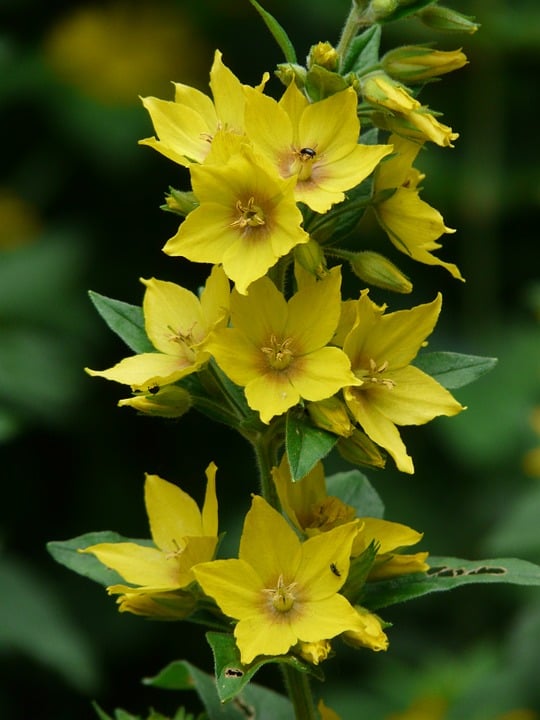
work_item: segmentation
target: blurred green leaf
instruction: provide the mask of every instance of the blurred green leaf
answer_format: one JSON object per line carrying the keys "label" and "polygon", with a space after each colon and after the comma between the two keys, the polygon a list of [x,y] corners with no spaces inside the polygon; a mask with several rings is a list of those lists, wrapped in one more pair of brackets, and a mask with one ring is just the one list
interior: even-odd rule
{"label": "blurred green leaf", "polygon": [[540,487],[533,486],[524,493],[505,510],[505,514],[495,527],[484,540],[483,547],[487,553],[509,553],[532,558],[540,558],[540,533],[539,529],[540,507]]}
{"label": "blurred green leaf", "polygon": [[21,652],[61,675],[72,685],[86,692],[97,684],[97,672],[89,641],[70,620],[66,609],[46,579],[30,567],[17,559],[0,556],[0,650]]}
{"label": "blurred green leaf", "polygon": [[374,610],[402,602],[434,592],[451,590],[462,585],[482,583],[501,583],[531,586],[540,586],[540,566],[523,560],[512,558],[505,558],[471,561],[448,557],[428,557],[430,569],[426,574],[415,574],[399,576],[392,579],[369,583],[364,586],[364,591],[361,601],[367,607]]}
{"label": "blurred green leaf", "polygon": [[376,24],[372,26],[359,35],[355,37],[343,62],[343,66],[340,71],[344,74],[354,72],[361,74],[365,70],[377,64],[379,60],[379,50],[381,34],[381,26]]}
{"label": "blurred green leaf", "polygon": [[137,353],[155,352],[155,348],[149,340],[146,333],[142,308],[125,302],[109,298],[93,291],[89,291],[90,298],[95,308],[111,330],[121,338],[131,350]]}
{"label": "blurred green leaf", "polygon": [[326,478],[327,491],[329,495],[335,496],[354,508],[358,517],[366,517],[383,518],[384,514],[384,503],[365,475],[358,470],[354,470],[337,473]]}
{"label": "blurred green leaf", "polygon": [[147,539],[129,539],[111,531],[100,531],[85,534],[66,541],[51,541],[47,543],[47,550],[56,561],[69,569],[98,583],[107,586],[125,582],[121,576],[101,563],[93,554],[77,552],[78,551],[99,543],[133,542],[140,545],[153,546],[152,541]]}
{"label": "blurred green leaf", "polygon": [[314,427],[303,412],[297,412],[293,409],[287,413],[286,426],[286,450],[290,468],[292,481],[295,482],[303,478],[314,466],[320,460],[327,455],[337,442],[338,436]]}
{"label": "blurred green leaf", "polygon": [[497,358],[493,358],[469,355],[451,352],[420,353],[414,361],[414,365],[437,380],[442,386],[448,389],[454,389],[462,387],[474,381],[494,368],[498,362]]}
{"label": "blurred green leaf", "polygon": [[295,63],[297,62],[295,49],[286,32],[279,22],[255,0],[249,0],[250,2],[260,15],[276,41],[283,53],[285,58],[288,63]]}

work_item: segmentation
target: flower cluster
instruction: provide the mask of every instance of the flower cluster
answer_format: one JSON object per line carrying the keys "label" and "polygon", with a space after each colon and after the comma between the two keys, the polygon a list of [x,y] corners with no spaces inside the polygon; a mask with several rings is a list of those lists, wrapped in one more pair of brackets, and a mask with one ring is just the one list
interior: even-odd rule
{"label": "flower cluster", "polygon": [[[441,293],[426,303],[393,312],[373,298],[378,289],[411,292],[413,283],[388,259],[369,249],[358,235],[358,221],[369,210],[395,248],[414,261],[442,267],[461,281],[459,268],[435,255],[441,235],[453,232],[419,194],[423,175],[412,165],[427,142],[450,147],[458,135],[437,120],[401,82],[421,82],[464,65],[465,55],[407,48],[386,55],[375,70],[361,71],[359,61],[322,42],[311,49],[306,69],[289,62],[277,71],[286,88],[277,100],[267,93],[268,74],[254,87],[242,84],[216,52],[209,78],[212,96],[177,82],[173,101],[144,98],[156,135],[140,141],[189,171],[191,186],[186,192],[171,188],[164,208],[182,218],[178,230],[164,245],[164,253],[211,266],[206,283],[198,294],[171,282],[147,279],[141,313],[133,311],[142,339],[134,353],[109,369],[87,372],[131,387],[133,396],[119,401],[144,413],[177,418],[192,407],[236,429],[254,446],[261,474],[261,487],[244,519],[238,557],[219,558],[215,465],[208,466],[206,495],[202,512],[184,491],[153,474],[146,478],[145,495],[152,542],[103,542],[82,549],[124,578],[107,589],[118,597],[121,610],[152,617],[205,620],[231,637],[243,667],[262,657],[289,657],[313,667],[333,653],[332,641],[339,636],[350,645],[378,651],[388,648],[384,621],[370,608],[368,586],[428,570],[427,552],[403,553],[423,536],[403,524],[392,522],[333,491],[334,480],[325,478],[318,438],[335,447],[347,461],[370,467],[383,468],[389,454],[399,471],[411,474],[415,470],[398,428],[458,414],[463,407],[436,379],[414,364],[436,325],[442,305]],[[308,450],[301,472],[291,450],[298,437],[308,438],[298,453]],[[343,288],[360,277],[368,285],[347,294]]]}

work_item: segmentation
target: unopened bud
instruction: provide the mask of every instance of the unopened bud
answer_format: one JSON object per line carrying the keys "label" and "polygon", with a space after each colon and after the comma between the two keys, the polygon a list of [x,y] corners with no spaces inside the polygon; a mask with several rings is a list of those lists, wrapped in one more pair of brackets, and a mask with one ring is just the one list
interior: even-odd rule
{"label": "unopened bud", "polygon": [[320,428],[331,432],[342,437],[350,437],[353,433],[355,428],[351,421],[345,404],[336,396],[321,401],[313,402],[307,404],[307,411],[314,425]]}
{"label": "unopened bud", "polygon": [[310,68],[314,65],[322,66],[323,67],[330,71],[335,71],[338,69],[339,61],[339,56],[335,48],[328,42],[320,42],[311,47],[307,59],[307,67]]}
{"label": "unopened bud", "polygon": [[408,93],[406,89],[399,84],[395,82],[387,75],[381,72],[375,72],[360,79],[360,88],[364,100],[372,105],[382,107],[391,111],[407,115],[421,107],[420,103]]}
{"label": "unopened bud", "polygon": [[305,660],[313,665],[317,665],[328,657],[331,652],[331,645],[329,640],[324,639],[319,641],[311,642],[307,642],[299,641],[295,647],[295,651]]}
{"label": "unopened bud", "polygon": [[305,84],[307,72],[306,67],[291,63],[281,63],[283,64],[278,64],[276,69],[275,74],[282,83],[287,87],[294,81],[299,88],[303,88]]}
{"label": "unopened bud", "polygon": [[469,34],[473,34],[479,29],[480,25],[474,22],[474,16],[466,16],[454,10],[438,5],[431,5],[416,13],[416,16],[426,25],[431,28],[447,32],[460,32]]}
{"label": "unopened bud", "polygon": [[398,0],[371,0],[368,8],[366,14],[370,21],[375,22],[383,20],[392,14],[397,8],[399,4]]}
{"label": "unopened bud", "polygon": [[396,80],[406,83],[410,83],[422,81],[445,74],[462,67],[468,62],[466,56],[461,50],[447,51],[437,51],[428,47],[411,45],[397,48],[386,53],[381,61],[382,66],[387,73]]}
{"label": "unopened bud", "polygon": [[314,239],[310,239],[307,243],[303,243],[296,246],[294,250],[294,255],[295,259],[305,270],[319,278],[324,277],[327,273],[326,261],[321,247]]}
{"label": "unopened bud", "polygon": [[184,389],[175,385],[168,385],[162,388],[156,385],[149,388],[147,392],[137,394],[130,398],[123,399],[118,402],[118,406],[129,406],[145,414],[161,417],[172,418],[176,418],[181,416],[188,412],[192,405],[191,395]]}
{"label": "unopened bud", "polygon": [[378,448],[370,439],[366,434],[356,428],[349,438],[340,438],[336,447],[342,457],[353,464],[372,467],[381,468],[385,467],[385,460]]}
{"label": "unopened bud", "polygon": [[389,260],[384,256],[372,251],[362,251],[354,254],[350,262],[353,272],[362,280],[366,283],[383,289],[404,294],[411,293],[413,286],[409,279]]}
{"label": "unopened bud", "polygon": [[193,192],[189,191],[180,191],[173,188],[169,188],[169,193],[165,195],[166,205],[162,206],[162,209],[178,214],[184,217],[188,215],[192,210],[196,209],[199,204]]}

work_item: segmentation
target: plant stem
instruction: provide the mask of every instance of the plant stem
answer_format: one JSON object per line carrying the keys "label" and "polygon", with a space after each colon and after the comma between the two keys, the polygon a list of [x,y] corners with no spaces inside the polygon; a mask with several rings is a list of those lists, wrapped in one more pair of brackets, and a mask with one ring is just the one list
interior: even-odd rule
{"label": "plant stem", "polygon": [[284,665],[281,668],[288,694],[293,706],[296,720],[318,720],[318,714],[316,711],[308,676],[303,673],[290,666]]}
{"label": "plant stem", "polygon": [[259,474],[261,494],[272,507],[279,509],[280,505],[271,471],[273,466],[277,465],[277,443],[276,430],[279,430],[278,424],[274,423],[269,426],[267,430],[249,438],[252,444],[255,453]]}
{"label": "plant stem", "polygon": [[363,12],[368,4],[367,0],[362,1],[358,0],[352,3],[351,9],[344,26],[338,43],[336,49],[340,59],[340,66],[342,66],[346,55],[352,42],[362,27],[371,24],[363,18]]}

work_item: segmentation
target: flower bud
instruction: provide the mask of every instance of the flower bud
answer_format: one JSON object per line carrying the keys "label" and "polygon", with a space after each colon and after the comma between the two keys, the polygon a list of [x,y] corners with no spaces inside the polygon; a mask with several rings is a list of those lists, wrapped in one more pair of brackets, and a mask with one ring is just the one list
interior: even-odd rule
{"label": "flower bud", "polygon": [[327,273],[327,269],[324,254],[319,244],[314,239],[310,239],[307,243],[301,243],[294,248],[294,255],[295,259],[305,270],[319,278],[324,277]]}
{"label": "flower bud", "polygon": [[410,281],[392,262],[382,255],[372,251],[363,251],[354,254],[350,264],[353,271],[358,277],[366,283],[377,287],[395,292],[406,294],[411,292],[413,287]]}
{"label": "flower bud", "polygon": [[364,100],[372,105],[381,107],[391,111],[407,115],[421,107],[420,103],[408,93],[406,89],[394,81],[384,73],[378,72],[366,76],[360,80],[360,89]]}
{"label": "flower bud", "polygon": [[431,28],[447,32],[463,32],[469,34],[473,34],[479,29],[480,25],[474,22],[474,17],[470,16],[466,16],[454,10],[438,5],[431,5],[416,13],[416,16],[426,25]]}
{"label": "flower bud", "polygon": [[422,81],[445,74],[462,67],[468,62],[466,56],[461,50],[447,51],[438,51],[427,47],[410,45],[397,48],[386,53],[380,63],[389,76],[404,83],[412,83]]}
{"label": "flower bud", "polygon": [[198,202],[193,192],[189,191],[180,191],[173,188],[169,188],[170,193],[165,195],[166,205],[161,207],[163,209],[178,214],[184,217],[188,215],[193,210],[198,206]]}
{"label": "flower bud", "polygon": [[309,70],[314,65],[319,65],[332,72],[338,70],[339,60],[339,56],[335,48],[328,42],[320,42],[311,47],[307,59],[307,66]]}
{"label": "flower bud", "polygon": [[399,4],[398,0],[371,0],[368,8],[366,11],[366,15],[370,20],[372,22],[383,20],[392,14],[397,8]]}
{"label": "flower bud", "polygon": [[365,647],[375,651],[387,650],[388,646],[388,639],[383,629],[383,624],[379,617],[361,606],[355,605],[355,609],[358,613],[359,619],[359,629],[355,631],[347,631],[342,636],[343,640],[349,645],[356,648]]}
{"label": "flower bud", "polygon": [[356,428],[352,435],[346,438],[340,438],[336,446],[337,450],[343,458],[353,464],[358,465],[380,468],[385,467],[385,460],[378,448],[370,439],[366,434]]}
{"label": "flower bud", "polygon": [[117,406],[129,406],[145,414],[154,416],[170,418],[176,418],[185,414],[192,407],[192,402],[190,394],[181,387],[173,385],[169,385],[162,388],[157,386],[149,388],[148,393],[141,393],[129,398],[120,400]]}
{"label": "flower bud", "polygon": [[307,642],[299,641],[295,647],[296,652],[305,660],[313,665],[317,665],[328,657],[332,649],[329,640],[323,639],[323,640],[312,642]]}
{"label": "flower bud", "polygon": [[336,396],[320,401],[307,403],[307,411],[311,419],[315,426],[343,437],[350,437],[354,431],[354,426],[351,421],[345,404]]}
{"label": "flower bud", "polygon": [[288,87],[293,80],[299,88],[303,88],[305,84],[307,72],[306,67],[291,63],[282,63],[277,65],[275,74],[284,86]]}

